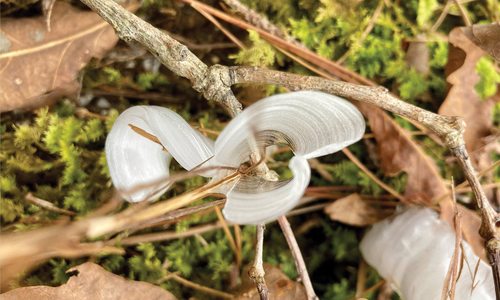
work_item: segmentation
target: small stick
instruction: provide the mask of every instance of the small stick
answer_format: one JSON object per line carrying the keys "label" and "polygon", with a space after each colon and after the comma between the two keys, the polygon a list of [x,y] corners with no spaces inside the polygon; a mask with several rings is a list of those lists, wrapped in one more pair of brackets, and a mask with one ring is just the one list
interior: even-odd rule
{"label": "small stick", "polygon": [[269,296],[268,289],[265,280],[265,271],[263,265],[263,244],[265,227],[264,223],[256,226],[256,250],[254,262],[252,267],[250,268],[249,273],[250,278],[253,280],[257,288],[261,300],[268,300]]}
{"label": "small stick", "polygon": [[463,257],[463,259],[467,260],[467,258],[462,256],[464,255],[460,248],[462,240],[461,215],[457,207],[455,188],[454,180],[452,176],[451,185],[452,198],[455,212],[454,221],[456,238],[455,239],[455,245],[452,257],[451,258],[447,274],[444,281],[441,297],[442,300],[448,300],[446,299],[454,300],[455,298],[456,283],[459,277],[458,270],[459,260]]}
{"label": "small stick", "polygon": [[52,203],[46,200],[36,197],[31,193],[28,193],[25,197],[26,200],[31,203],[47,210],[66,215],[71,216],[77,215],[75,214],[77,213],[64,209],[60,208],[56,206]]}
{"label": "small stick", "polygon": [[367,264],[363,258],[360,259],[357,275],[356,288],[355,298],[361,298],[365,289],[367,276]]}
{"label": "small stick", "polygon": [[167,279],[171,279],[187,287],[215,296],[219,298],[226,299],[234,299],[234,295],[214,289],[195,283],[184,278],[174,273],[170,273],[172,274],[167,275]]}
{"label": "small stick", "polygon": [[[141,243],[152,242],[164,241],[177,239],[184,238],[222,228],[223,227],[221,223],[214,223],[216,224],[211,224],[194,227],[186,231],[180,233],[173,231],[169,231],[153,233],[138,235],[126,238],[118,242],[122,245],[133,245]],[[113,244],[116,241],[112,240]]]}
{"label": "small stick", "polygon": [[222,225],[224,231],[229,243],[230,247],[233,251],[235,255],[236,261],[237,266],[239,267],[241,260],[240,252],[239,252],[234,238],[229,229],[229,228],[228,224],[223,215],[220,208],[217,205],[214,209],[219,220],[219,221]]}
{"label": "small stick", "polygon": [[364,165],[354,154],[347,149],[349,148],[345,148],[341,151],[359,168],[371,179],[381,187],[389,193],[404,203],[408,201],[404,198],[404,197],[391,187],[386,184],[381,180],[365,166]]}
{"label": "small stick", "polygon": [[454,1],[458,8],[465,24],[467,26],[471,26],[472,24],[472,23],[468,15],[466,10],[462,5],[460,1],[456,0],[454,0]]}
{"label": "small stick", "polygon": [[303,258],[300,249],[293,233],[293,231],[288,221],[285,216],[281,216],[278,218],[278,222],[282,230],[292,254],[295,261],[296,267],[304,285],[306,292],[308,300],[319,300],[315,293]]}

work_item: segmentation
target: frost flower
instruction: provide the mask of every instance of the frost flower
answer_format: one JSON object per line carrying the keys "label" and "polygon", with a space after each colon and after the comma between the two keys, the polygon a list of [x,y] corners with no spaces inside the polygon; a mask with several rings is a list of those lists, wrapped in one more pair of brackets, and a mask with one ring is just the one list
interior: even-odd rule
{"label": "frost flower", "polygon": [[[249,174],[241,176],[236,183],[226,187],[221,191],[228,197],[223,212],[228,221],[240,224],[257,224],[269,222],[291,210],[298,202],[308,185],[310,178],[310,169],[307,159],[333,153],[359,140],[365,131],[364,119],[355,106],[342,98],[315,91],[301,91],[272,96],[259,101],[246,109],[231,121],[221,133],[215,142],[207,138],[194,129],[176,113],[166,108],[154,106],[138,106],[129,108],[118,117],[106,141],[106,155],[112,180],[116,188],[121,191],[129,190],[136,185],[146,187],[123,195],[127,201],[134,202],[157,199],[168,187],[158,191],[153,187],[147,187],[147,183],[154,182],[169,175],[169,164],[171,156],[186,170],[210,166],[227,166],[237,168],[249,161],[251,155],[257,148],[261,153],[269,146],[276,144],[287,144],[296,155],[289,161],[289,167],[293,174],[293,178],[285,181],[274,181],[268,177]],[[131,129],[130,124],[156,137],[160,143],[155,143]],[[220,179],[228,174],[227,170],[210,172],[204,176]]]}
{"label": "frost flower", "polygon": [[[380,275],[393,285],[403,299],[412,300],[442,299],[441,295],[455,247],[456,234],[447,223],[439,219],[437,213],[428,208],[414,208],[409,209],[392,219],[387,219],[377,224],[365,235],[360,245],[361,252],[366,261],[378,271]],[[493,275],[489,266],[475,255],[467,242],[462,241],[458,280],[456,281],[455,300],[491,300],[495,299]]]}

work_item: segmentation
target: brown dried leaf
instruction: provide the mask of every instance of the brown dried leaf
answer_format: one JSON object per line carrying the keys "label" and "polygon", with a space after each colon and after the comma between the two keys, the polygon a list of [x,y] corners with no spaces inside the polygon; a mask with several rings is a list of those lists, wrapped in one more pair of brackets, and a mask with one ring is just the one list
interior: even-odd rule
{"label": "brown dried leaf", "polygon": [[461,28],[462,32],[473,42],[482,49],[491,55],[496,61],[500,62],[500,23],[492,23],[494,24],[480,25],[473,25],[469,27],[465,27]]}
{"label": "brown dried leaf", "polygon": [[332,220],[355,226],[366,226],[371,225],[379,221],[389,215],[382,210],[375,207],[361,198],[359,194],[354,193],[350,195],[337,200],[325,207],[325,213],[329,214],[329,215]]}
{"label": "brown dried leaf", "polygon": [[90,300],[133,299],[155,299],[172,300],[177,299],[171,293],[157,286],[145,282],[131,281],[109,272],[98,265],[93,263],[88,262],[70,269],[68,272],[77,272],[77,274],[70,277],[67,283],[58,287],[42,286],[35,286],[20,288],[2,294],[2,299],[7,300],[35,299],[40,300],[65,300],[69,299]]}
{"label": "brown dried leaf", "polygon": [[446,67],[448,75],[447,80],[452,86],[439,110],[440,114],[463,117],[467,125],[464,136],[467,148],[471,153],[475,150],[483,146],[482,139],[490,134],[492,126],[492,113],[494,105],[493,100],[483,101],[474,89],[480,78],[475,70],[477,62],[484,54],[484,51],[468,38],[463,28],[457,28],[452,30],[449,36],[450,47],[449,54],[449,61]]}
{"label": "brown dried leaf", "polygon": [[0,235],[0,268],[1,272],[0,281],[0,291],[8,290],[13,282],[35,266],[48,259],[56,256],[68,258],[74,258],[89,255],[108,253],[122,254],[124,250],[110,246],[106,246],[103,242],[85,243],[79,241],[84,237],[87,226],[84,222],[77,222],[72,224],[57,225],[26,232],[4,234]]}
{"label": "brown dried leaf", "polygon": [[30,108],[46,104],[63,96],[74,95],[79,88],[78,73],[93,57],[101,57],[117,43],[118,39],[112,27],[93,12],[80,10],[64,2],[57,2],[52,9],[51,24],[51,32],[47,31],[45,17],[12,19],[6,18],[2,20],[2,29],[0,36],[0,111],[8,111],[21,108]]}
{"label": "brown dried leaf", "polygon": [[429,71],[430,71],[429,60],[430,53],[426,43],[424,35],[417,35],[417,40],[409,42],[408,48],[406,52],[405,59],[406,63],[411,67],[412,67],[418,72],[424,75],[428,75]]}
{"label": "brown dried leaf", "polygon": [[[370,127],[377,141],[380,165],[384,172],[390,176],[395,175],[403,171],[407,173],[408,177],[405,193],[405,197],[413,202],[429,206],[434,205],[433,199],[446,194],[448,190],[444,182],[434,161],[424,152],[420,146],[413,141],[407,131],[400,126],[391,118],[379,108],[367,104],[363,104],[358,106],[369,121]],[[450,221],[453,215],[451,213]]]}
{"label": "brown dried leaf", "polygon": [[47,31],[51,32],[51,18],[52,12],[55,2],[55,0],[42,0],[41,2],[42,6],[42,10],[44,17],[45,15],[45,19],[47,30]]}
{"label": "brown dried leaf", "polygon": [[[297,300],[308,299],[303,285],[295,281],[290,280],[281,270],[270,265],[264,264],[265,274],[265,279],[269,292],[269,300]],[[239,295],[234,299],[239,300],[260,300],[259,294],[254,284],[248,276],[242,276],[242,284]],[[248,272],[244,272],[245,275]]]}

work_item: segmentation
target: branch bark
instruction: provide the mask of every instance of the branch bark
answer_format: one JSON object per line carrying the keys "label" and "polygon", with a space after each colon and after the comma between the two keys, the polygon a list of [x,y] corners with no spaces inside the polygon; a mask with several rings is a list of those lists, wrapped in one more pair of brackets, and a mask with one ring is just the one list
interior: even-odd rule
{"label": "branch bark", "polygon": [[186,78],[190,81],[194,89],[204,95],[206,99],[219,103],[233,116],[240,112],[242,108],[241,105],[235,97],[229,86],[223,83],[228,79],[221,77],[228,74],[222,68],[214,67],[210,68],[204,63],[185,46],[145,21],[136,16],[113,1],[109,0],[83,0],[81,1],[97,13],[105,20],[112,25],[120,38],[129,43],[139,43],[149,51],[164,65],[170,70],[179,76]]}
{"label": "branch bark", "polygon": [[278,218],[278,222],[283,232],[295,262],[298,273],[305,287],[306,293],[308,300],[317,300],[319,299],[315,293],[314,289],[307,270],[304,260],[297,242],[293,233],[293,231],[285,215]]}
{"label": "branch bark", "polygon": [[500,275],[499,270],[500,236],[496,225],[500,220],[499,214],[491,207],[472,165],[464,145],[463,135],[465,127],[464,121],[458,117],[442,116],[407,103],[390,94],[387,89],[380,87],[372,87],[336,81],[310,76],[303,76],[260,68],[238,67],[231,67],[216,65],[209,67],[200,60],[183,45],[172,38],[126,10],[111,0],[81,0],[95,11],[114,27],[120,38],[128,42],[136,42],[143,45],[169,69],[176,74],[190,80],[194,89],[203,94],[206,99],[219,103],[233,116],[241,112],[241,105],[231,91],[231,86],[240,83],[254,83],[275,84],[285,86],[292,90],[309,89],[318,90],[359,101],[372,104],[407,118],[421,123],[438,135],[457,158],[473,191],[482,219],[481,235],[487,242],[487,248],[494,275],[497,295],[500,300]]}
{"label": "branch bark", "polygon": [[268,288],[265,281],[265,271],[263,265],[263,245],[264,237],[265,225],[261,224],[256,226],[256,244],[255,248],[256,250],[254,262],[252,266],[249,271],[249,276],[254,282],[256,286],[261,300],[265,300],[269,299],[269,293]]}

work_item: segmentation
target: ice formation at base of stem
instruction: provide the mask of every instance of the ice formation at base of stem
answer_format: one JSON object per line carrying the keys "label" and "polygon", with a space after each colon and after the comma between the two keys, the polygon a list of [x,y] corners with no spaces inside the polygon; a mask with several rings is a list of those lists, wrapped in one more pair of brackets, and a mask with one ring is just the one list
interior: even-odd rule
{"label": "ice formation at base of stem", "polygon": [[[398,293],[406,300],[425,300],[440,299],[445,279],[453,253],[455,244],[455,233],[449,225],[438,218],[437,213],[427,208],[412,208],[392,219],[383,221],[373,226],[363,239],[360,246],[362,254],[367,262],[377,270],[380,275],[393,284]],[[455,300],[494,300],[495,296],[492,272],[489,266],[478,258],[467,243],[463,241],[463,265],[456,287]],[[475,267],[479,264],[477,272],[474,277]]]}

